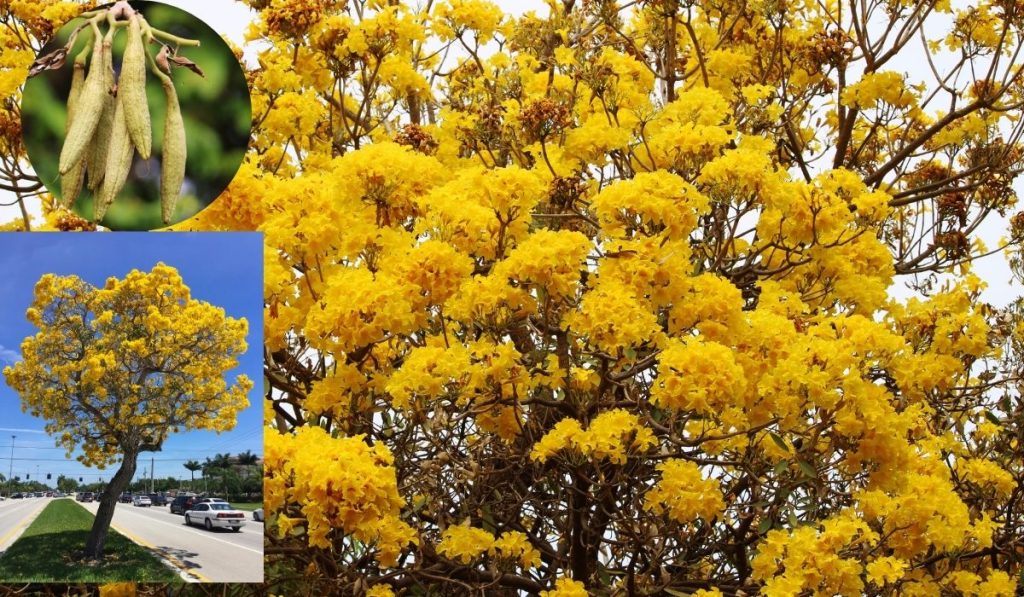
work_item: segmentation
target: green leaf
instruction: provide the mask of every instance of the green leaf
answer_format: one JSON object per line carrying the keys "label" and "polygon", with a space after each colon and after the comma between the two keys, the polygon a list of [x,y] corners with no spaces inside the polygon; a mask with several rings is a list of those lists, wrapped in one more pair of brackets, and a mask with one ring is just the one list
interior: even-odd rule
{"label": "green leaf", "polygon": [[690,597],[691,593],[684,593],[674,589],[664,588],[663,592],[674,597]]}
{"label": "green leaf", "polygon": [[787,470],[790,464],[789,460],[784,459],[777,463],[773,469],[773,473],[777,476],[781,474],[786,470]]}
{"label": "green leaf", "polygon": [[817,472],[815,468],[810,464],[804,461],[800,460],[798,464],[805,476],[812,479],[817,477]]}
{"label": "green leaf", "polygon": [[992,423],[996,425],[1001,425],[1001,421],[995,414],[988,410],[985,410],[985,415],[988,420]]}
{"label": "green leaf", "polygon": [[761,521],[758,526],[758,534],[762,535],[766,533],[772,529],[773,524],[773,520],[769,517],[764,517]]}
{"label": "green leaf", "polygon": [[783,450],[789,452],[789,447],[783,439],[777,434],[773,432],[769,432],[769,435],[776,445],[780,447]]}

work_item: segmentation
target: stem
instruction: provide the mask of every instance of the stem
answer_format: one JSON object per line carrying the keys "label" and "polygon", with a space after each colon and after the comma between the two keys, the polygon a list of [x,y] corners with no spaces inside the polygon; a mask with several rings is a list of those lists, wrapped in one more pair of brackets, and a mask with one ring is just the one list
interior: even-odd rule
{"label": "stem", "polygon": [[143,31],[149,38],[158,38],[176,45],[177,46],[186,46],[197,47],[201,45],[199,40],[183,38],[175,35],[150,26],[145,20],[142,20]]}

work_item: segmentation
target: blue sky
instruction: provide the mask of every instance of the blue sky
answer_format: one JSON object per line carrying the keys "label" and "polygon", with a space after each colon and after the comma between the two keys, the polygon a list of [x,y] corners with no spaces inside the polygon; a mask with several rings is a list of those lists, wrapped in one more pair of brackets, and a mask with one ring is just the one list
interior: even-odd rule
{"label": "blue sky", "polygon": [[[159,261],[176,267],[195,298],[223,307],[230,317],[244,317],[249,321],[248,352],[241,357],[239,366],[227,374],[230,379],[243,372],[256,383],[249,396],[250,406],[240,414],[236,428],[226,433],[199,431],[170,435],[161,452],[140,454],[137,478],[148,478],[152,457],[155,476],[188,479],[191,473],[182,464],[190,458],[201,462],[217,453],[236,453],[250,450],[262,456],[262,297],[262,235],[258,233],[0,233],[0,369],[20,358],[18,351],[22,340],[38,331],[23,315],[31,303],[35,282],[45,273],[64,275],[74,274],[99,287],[109,276],[122,277],[133,269],[148,271]],[[102,470],[87,468],[65,454],[43,430],[44,421],[21,412],[20,397],[0,378],[0,473],[6,477],[13,462],[14,476],[35,478],[51,473],[53,485],[59,473],[89,482],[111,478],[118,465]],[[16,437],[12,462],[11,458],[12,434]]]}

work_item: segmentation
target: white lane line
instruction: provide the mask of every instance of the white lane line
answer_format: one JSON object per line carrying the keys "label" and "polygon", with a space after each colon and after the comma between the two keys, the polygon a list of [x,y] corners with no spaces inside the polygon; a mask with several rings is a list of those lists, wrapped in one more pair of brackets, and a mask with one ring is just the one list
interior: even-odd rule
{"label": "white lane line", "polygon": [[[229,541],[224,540],[209,534],[202,534],[195,531],[194,536],[208,539],[216,541],[238,548],[262,555],[263,555],[263,551],[254,549]],[[178,529],[180,531],[182,526],[188,526],[186,525],[172,524],[152,517],[144,518],[146,520],[155,522]],[[131,512],[131,510],[125,510],[122,512]]]}

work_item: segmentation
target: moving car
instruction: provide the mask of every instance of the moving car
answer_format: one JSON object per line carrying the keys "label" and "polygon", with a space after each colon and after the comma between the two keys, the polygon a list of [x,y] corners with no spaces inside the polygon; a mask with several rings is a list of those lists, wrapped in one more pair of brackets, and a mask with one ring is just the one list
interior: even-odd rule
{"label": "moving car", "polygon": [[170,512],[173,514],[183,514],[193,506],[199,498],[192,494],[180,494],[170,503]]}
{"label": "moving car", "polygon": [[145,507],[152,506],[152,502],[150,498],[146,495],[137,495],[133,497],[132,502],[134,506],[140,506]]}
{"label": "moving car", "polygon": [[79,492],[77,496],[77,501],[85,503],[86,502],[93,502],[95,498],[94,492]]}
{"label": "moving car", "polygon": [[155,493],[151,493],[147,495],[150,499],[153,506],[164,506],[168,505],[168,501],[165,495]]}
{"label": "moving car", "polygon": [[253,511],[253,520],[255,521],[264,522],[264,512],[263,508],[259,508]]}
{"label": "moving car", "polygon": [[129,492],[123,492],[119,497],[119,503],[129,503],[133,501],[133,495]]}
{"label": "moving car", "polygon": [[211,530],[215,527],[230,528],[239,533],[245,522],[245,516],[243,512],[232,508],[230,504],[219,502],[195,504],[192,509],[185,512],[185,524],[189,525],[196,524],[202,524],[207,530]]}

